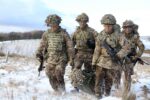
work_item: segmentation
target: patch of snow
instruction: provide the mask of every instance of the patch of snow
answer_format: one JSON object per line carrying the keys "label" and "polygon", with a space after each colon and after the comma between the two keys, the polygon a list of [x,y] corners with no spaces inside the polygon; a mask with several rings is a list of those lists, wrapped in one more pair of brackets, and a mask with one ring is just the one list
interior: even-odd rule
{"label": "patch of snow", "polygon": [[18,40],[10,41],[0,42],[0,52],[2,52],[6,54],[9,52],[9,54],[16,54],[29,57],[33,57],[34,56],[39,45],[40,41],[39,39],[34,39],[36,40]]}
{"label": "patch of snow", "polygon": [[142,57],[150,57],[150,54],[146,53],[143,53]]}

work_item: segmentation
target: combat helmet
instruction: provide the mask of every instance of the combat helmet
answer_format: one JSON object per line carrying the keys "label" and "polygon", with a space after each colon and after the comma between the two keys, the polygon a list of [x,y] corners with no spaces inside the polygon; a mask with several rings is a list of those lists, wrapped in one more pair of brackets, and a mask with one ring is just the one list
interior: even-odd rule
{"label": "combat helmet", "polygon": [[132,23],[134,22],[130,20],[125,20],[127,21],[124,21],[122,26],[123,28],[126,27],[132,27],[136,24]]}
{"label": "combat helmet", "polygon": [[101,22],[101,24],[108,24],[112,25],[116,24],[116,20],[114,16],[111,14],[106,14],[102,17]]}
{"label": "combat helmet", "polygon": [[76,21],[78,22],[83,21],[88,22],[89,20],[89,16],[88,18],[87,14],[83,13],[81,14],[76,17]]}
{"label": "combat helmet", "polygon": [[45,21],[45,22],[47,25],[48,26],[51,24],[60,24],[61,20],[61,17],[57,16],[59,15],[53,14],[52,15],[48,15]]}

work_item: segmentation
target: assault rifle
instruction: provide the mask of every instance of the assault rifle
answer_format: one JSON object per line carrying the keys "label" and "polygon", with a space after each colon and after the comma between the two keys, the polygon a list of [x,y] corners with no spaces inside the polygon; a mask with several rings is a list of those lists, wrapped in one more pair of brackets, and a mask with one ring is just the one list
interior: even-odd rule
{"label": "assault rifle", "polygon": [[106,41],[106,38],[103,42],[103,45],[102,45],[106,50],[107,52],[110,56],[112,60],[113,61],[121,65],[124,64],[122,62],[116,55],[118,51],[116,48],[113,48],[109,45],[108,44]]}

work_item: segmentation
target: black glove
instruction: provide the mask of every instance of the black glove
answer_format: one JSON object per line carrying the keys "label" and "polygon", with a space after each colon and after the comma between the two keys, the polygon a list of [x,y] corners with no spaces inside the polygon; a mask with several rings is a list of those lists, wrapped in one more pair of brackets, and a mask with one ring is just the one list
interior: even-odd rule
{"label": "black glove", "polygon": [[41,66],[38,68],[38,72],[42,71],[43,68]]}
{"label": "black glove", "polygon": [[43,55],[41,53],[37,53],[36,56],[37,59],[41,62],[43,59]]}
{"label": "black glove", "polygon": [[88,39],[86,44],[87,44],[90,49],[95,49],[95,41],[93,40]]}

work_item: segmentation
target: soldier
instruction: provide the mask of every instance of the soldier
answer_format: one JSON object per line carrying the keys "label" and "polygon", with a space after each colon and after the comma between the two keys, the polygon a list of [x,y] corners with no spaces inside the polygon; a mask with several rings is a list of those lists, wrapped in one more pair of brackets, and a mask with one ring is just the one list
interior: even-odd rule
{"label": "soldier", "polygon": [[140,57],[141,57],[141,54],[142,56],[144,50],[144,46],[141,40],[140,39],[139,34],[137,30],[138,29],[138,25],[134,24],[133,21],[129,20],[125,20],[127,21],[123,22],[123,32],[125,43],[126,43],[130,46],[131,50],[130,48],[130,52],[127,56],[128,59],[126,59],[125,64],[124,77],[125,75],[124,80],[125,78],[124,83],[124,92],[123,94],[125,97],[130,90],[131,86],[131,74],[132,76],[134,72],[133,69],[137,61],[137,58]]}
{"label": "soldier", "polygon": [[[117,70],[115,73],[114,80],[114,84],[116,89],[117,88],[118,89],[120,84],[121,78],[122,70]],[[119,36],[123,35],[121,33],[121,28],[119,24],[115,24],[114,27],[115,32],[119,34],[117,35],[121,35]]]}
{"label": "soldier", "polygon": [[[92,79],[94,82],[94,79],[87,76],[85,75],[89,75],[92,74],[93,76],[92,63],[92,56],[94,52],[95,44],[95,39],[97,35],[97,33],[93,28],[89,27],[87,23],[89,20],[88,16],[84,13],[83,13],[78,16],[77,16],[76,20],[79,24],[79,25],[74,33],[73,32],[72,40],[75,47],[75,52],[76,50],[74,64],[72,74],[72,83],[76,90],[77,92],[79,87],[79,79],[78,81],[76,74],[77,76],[78,71],[83,72],[84,76],[84,77]],[[94,92],[94,84],[92,83],[88,83],[91,85],[88,85],[85,91],[87,91],[87,90],[90,91]],[[80,71],[83,64],[84,64],[84,70],[82,71]],[[93,82],[89,80],[88,82]],[[88,90],[88,87],[90,87],[90,89]],[[91,74],[88,74],[89,73]]]}
{"label": "soldier", "polygon": [[45,70],[46,72],[47,77],[48,75],[49,81],[53,89],[57,92],[61,92],[65,91],[65,85],[64,78],[65,68],[68,61],[72,62],[73,60],[74,55],[74,51],[73,44],[70,37],[66,31],[66,30],[61,28],[59,25],[61,23],[61,19],[58,15],[55,14],[47,16],[47,17],[45,21],[48,27],[52,27],[49,29],[43,34],[41,42],[39,47],[37,51],[36,57],[40,59],[43,55],[46,61],[46,68]]}
{"label": "soldier", "polygon": [[[119,60],[114,61],[113,57],[114,59],[118,58],[120,59],[127,55],[128,48],[125,46],[121,46],[121,42],[120,44],[121,39],[119,38],[120,36],[118,32],[118,31],[115,30],[116,25],[116,21],[115,17],[111,14],[107,14],[103,16],[101,20],[101,24],[103,24],[104,28],[98,35],[96,41],[96,46],[93,57],[92,64],[96,69],[96,73],[95,88],[95,95],[99,98],[103,97],[102,96],[102,93],[100,84],[101,82],[104,83],[105,87],[105,96],[109,96],[111,91],[111,89],[113,82],[113,76],[115,76],[115,72],[121,69],[120,64]],[[110,55],[110,52],[107,51],[109,51],[107,47],[106,49],[106,45],[110,47],[110,48],[116,52],[114,56]]]}

